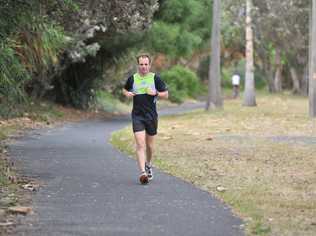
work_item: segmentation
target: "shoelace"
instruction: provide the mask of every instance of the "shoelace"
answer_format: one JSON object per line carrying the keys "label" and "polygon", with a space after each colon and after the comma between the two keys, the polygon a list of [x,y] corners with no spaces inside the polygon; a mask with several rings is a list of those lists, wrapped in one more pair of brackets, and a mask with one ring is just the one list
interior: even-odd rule
{"label": "shoelace", "polygon": [[147,173],[150,174],[151,174],[152,170],[152,167],[147,166],[146,169]]}

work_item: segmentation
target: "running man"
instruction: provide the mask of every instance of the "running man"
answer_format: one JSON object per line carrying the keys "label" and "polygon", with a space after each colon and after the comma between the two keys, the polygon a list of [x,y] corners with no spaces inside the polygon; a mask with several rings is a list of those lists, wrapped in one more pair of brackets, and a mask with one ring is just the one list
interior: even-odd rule
{"label": "running man", "polygon": [[123,89],[123,94],[129,98],[133,98],[132,121],[134,136],[136,144],[136,152],[138,167],[140,171],[139,180],[141,184],[146,184],[153,179],[152,161],[154,146],[154,137],[157,133],[158,121],[158,116],[156,106],[157,98],[161,98],[168,99],[168,91],[165,84],[157,74],[150,72],[151,62],[151,57],[147,54],[142,54],[137,57],[138,68],[138,72],[128,78]]}

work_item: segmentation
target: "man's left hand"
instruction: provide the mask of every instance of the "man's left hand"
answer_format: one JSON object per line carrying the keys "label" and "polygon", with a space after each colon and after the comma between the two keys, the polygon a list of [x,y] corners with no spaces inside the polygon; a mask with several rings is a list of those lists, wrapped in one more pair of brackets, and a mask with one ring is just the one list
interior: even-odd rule
{"label": "man's left hand", "polygon": [[154,96],[158,95],[157,90],[156,90],[149,88],[147,90],[147,94],[153,96]]}

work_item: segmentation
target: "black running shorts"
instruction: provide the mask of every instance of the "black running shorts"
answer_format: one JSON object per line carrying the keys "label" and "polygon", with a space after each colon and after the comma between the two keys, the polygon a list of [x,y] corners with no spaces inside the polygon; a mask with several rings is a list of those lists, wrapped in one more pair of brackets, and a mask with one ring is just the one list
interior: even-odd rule
{"label": "black running shorts", "polygon": [[145,130],[148,135],[152,136],[157,134],[158,119],[152,120],[136,118],[133,118],[132,124],[133,124],[133,133]]}

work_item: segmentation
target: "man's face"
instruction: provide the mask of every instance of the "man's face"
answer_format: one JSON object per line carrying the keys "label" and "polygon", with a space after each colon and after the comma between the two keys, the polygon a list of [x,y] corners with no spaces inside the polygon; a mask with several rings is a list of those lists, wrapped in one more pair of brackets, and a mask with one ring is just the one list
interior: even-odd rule
{"label": "man's face", "polygon": [[149,73],[150,67],[149,58],[145,57],[140,57],[138,61],[138,72],[142,75],[147,75],[145,74]]}

